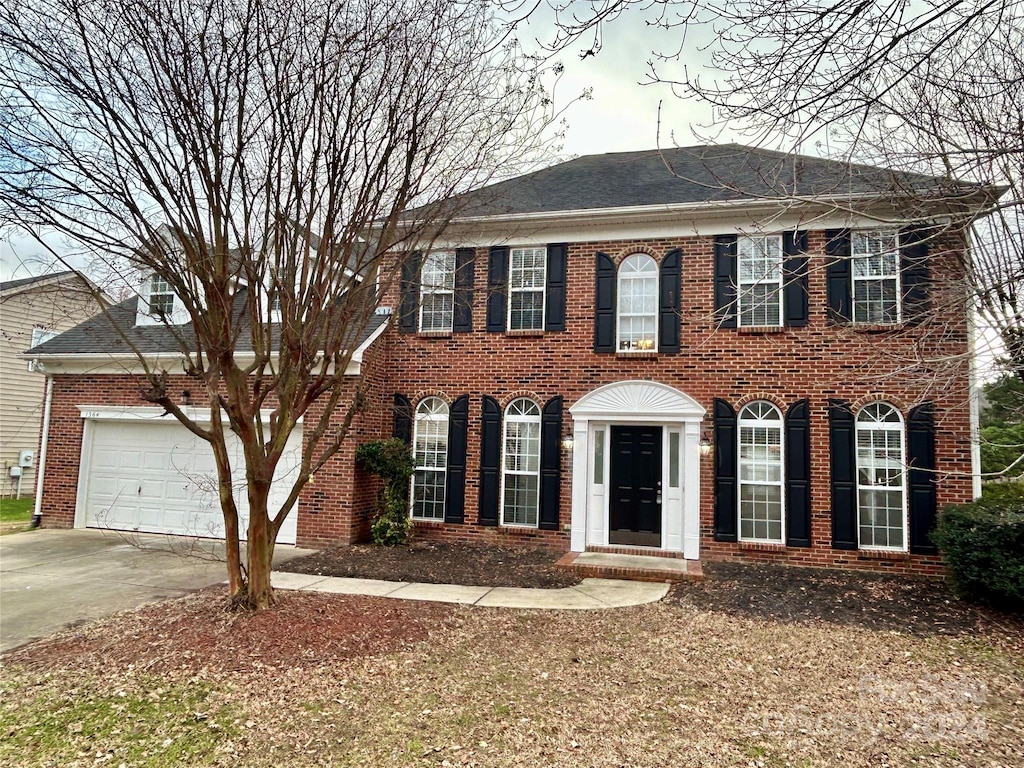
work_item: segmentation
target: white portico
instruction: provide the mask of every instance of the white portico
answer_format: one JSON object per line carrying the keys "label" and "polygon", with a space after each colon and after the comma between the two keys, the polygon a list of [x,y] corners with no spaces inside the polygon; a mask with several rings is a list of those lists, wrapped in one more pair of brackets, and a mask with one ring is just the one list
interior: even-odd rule
{"label": "white portico", "polygon": [[690,396],[668,385],[650,381],[621,381],[599,387],[578,400],[569,410],[573,421],[573,441],[571,551],[582,552],[589,546],[625,545],[646,546],[683,553],[686,559],[699,559],[700,425],[706,410]]}

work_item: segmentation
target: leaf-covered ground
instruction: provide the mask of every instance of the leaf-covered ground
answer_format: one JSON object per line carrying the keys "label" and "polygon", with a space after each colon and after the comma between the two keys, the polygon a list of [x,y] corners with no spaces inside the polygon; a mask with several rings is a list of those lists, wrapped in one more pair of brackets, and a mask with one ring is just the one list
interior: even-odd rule
{"label": "leaf-covered ground", "polygon": [[[281,595],[277,608],[252,617],[224,613],[217,592],[206,592],[121,615],[33,644],[5,657],[0,710],[0,764],[23,766],[207,766],[630,766],[1024,766],[1024,630],[1018,618],[978,612],[951,601],[941,629],[852,621],[853,608],[830,616],[833,590],[811,590],[799,615],[774,615],[767,609],[743,610],[730,583],[744,580],[742,571],[683,586],[659,604],[606,611],[555,612],[488,609],[306,593]],[[884,604],[893,598],[873,580],[828,573],[846,585],[844,601]],[[764,579],[764,572],[751,568],[750,580]]]}

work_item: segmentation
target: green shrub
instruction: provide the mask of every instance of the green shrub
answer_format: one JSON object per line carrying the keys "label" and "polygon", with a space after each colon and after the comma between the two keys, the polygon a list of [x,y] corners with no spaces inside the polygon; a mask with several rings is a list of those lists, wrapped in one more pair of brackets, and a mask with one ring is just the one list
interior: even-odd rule
{"label": "green shrub", "polygon": [[948,507],[943,510],[932,538],[941,550],[949,566],[958,592],[965,598],[1004,610],[1024,611],[1024,499],[1019,483],[1004,483],[987,486],[985,494],[973,503]]}
{"label": "green shrub", "polygon": [[408,485],[414,466],[409,446],[403,441],[395,438],[364,443],[356,448],[356,459],[368,472],[382,477],[385,481],[377,496],[375,516],[371,526],[371,537],[374,543],[383,546],[393,546],[405,544],[408,540],[411,527],[408,504]]}
{"label": "green shrub", "polygon": [[982,472],[988,474],[1006,471],[1008,477],[1021,477],[1024,473],[1024,461],[1014,464],[1020,457],[1024,448],[1024,423],[987,426],[981,430],[981,462]]}

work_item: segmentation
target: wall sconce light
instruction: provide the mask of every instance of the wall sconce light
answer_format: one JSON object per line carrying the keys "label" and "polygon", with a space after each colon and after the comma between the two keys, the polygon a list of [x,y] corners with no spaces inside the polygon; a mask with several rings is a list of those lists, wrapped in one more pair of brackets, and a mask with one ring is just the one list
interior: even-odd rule
{"label": "wall sconce light", "polygon": [[187,406],[191,405],[191,392],[188,390],[183,390],[181,394],[181,399],[183,404]]}
{"label": "wall sconce light", "polygon": [[574,437],[570,434],[563,438],[562,443],[562,449],[570,453],[573,449],[575,444]]}
{"label": "wall sconce light", "polygon": [[699,449],[701,456],[705,457],[711,454],[712,448],[712,442],[706,429],[702,433],[699,443]]}

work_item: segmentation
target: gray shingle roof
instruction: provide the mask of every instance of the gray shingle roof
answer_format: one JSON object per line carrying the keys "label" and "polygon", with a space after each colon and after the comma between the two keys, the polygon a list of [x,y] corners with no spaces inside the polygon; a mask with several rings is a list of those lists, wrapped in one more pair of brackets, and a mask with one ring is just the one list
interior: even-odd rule
{"label": "gray shingle roof", "polygon": [[[585,156],[467,193],[451,200],[459,209],[458,216],[487,216],[727,201],[755,198],[784,199],[794,197],[949,191],[949,182],[942,178],[737,145],[729,144]],[[962,191],[979,189],[974,185],[958,185]]]}
{"label": "gray shingle roof", "polygon": [[[109,316],[98,314],[69,330],[29,350],[26,355],[41,355],[108,354],[112,356],[138,353],[149,354],[165,352],[173,353],[182,349],[182,344],[191,350],[194,338],[191,325],[172,327],[161,324],[136,326],[137,296],[110,307]],[[242,289],[235,294],[235,311],[242,320],[237,350],[243,352],[252,350],[251,337],[248,331],[244,309],[248,291]],[[357,347],[366,341],[372,333],[388,320],[387,315],[373,315],[357,338]],[[127,340],[116,329],[123,329]]]}
{"label": "gray shingle roof", "polygon": [[0,292],[5,292],[14,289],[28,286],[34,283],[63,278],[75,274],[73,270],[67,270],[58,272],[34,276],[7,281],[0,283]]}

